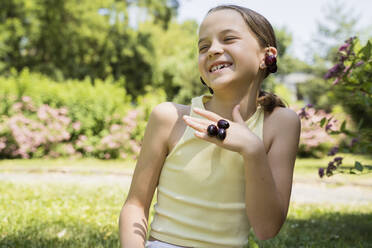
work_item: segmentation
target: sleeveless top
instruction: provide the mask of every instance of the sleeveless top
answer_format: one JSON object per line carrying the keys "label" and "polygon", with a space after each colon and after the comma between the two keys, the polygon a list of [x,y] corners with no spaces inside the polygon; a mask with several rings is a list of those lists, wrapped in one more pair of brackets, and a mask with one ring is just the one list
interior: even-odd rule
{"label": "sleeveless top", "polygon": [[[244,164],[243,158],[239,153],[228,150],[209,142],[200,139],[194,135],[194,129],[187,125],[184,133],[174,148],[166,158],[160,175],[157,190],[157,202],[154,206],[154,216],[151,226],[150,235],[159,240],[176,245],[203,248],[211,248],[242,247],[248,243],[248,235],[250,227],[245,208],[245,187]],[[248,128],[262,140],[264,113],[263,108],[259,105],[254,113],[246,122]],[[204,103],[211,99],[211,95],[201,95],[192,99],[190,115],[197,118],[207,119],[192,111],[192,108],[197,107],[205,110]]]}

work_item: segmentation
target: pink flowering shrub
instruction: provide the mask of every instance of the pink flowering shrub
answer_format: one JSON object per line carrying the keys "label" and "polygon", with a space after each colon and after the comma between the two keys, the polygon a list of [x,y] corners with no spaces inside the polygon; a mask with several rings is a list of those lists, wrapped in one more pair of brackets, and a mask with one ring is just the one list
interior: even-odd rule
{"label": "pink flowering shrub", "polygon": [[69,141],[70,135],[68,128],[71,123],[70,119],[67,115],[67,108],[53,109],[47,105],[43,105],[38,108],[36,108],[29,97],[25,96],[20,101],[14,103],[11,110],[13,116],[3,116],[1,119],[1,125],[0,130],[2,141],[0,152],[1,157],[15,158],[19,157],[24,158],[47,156],[56,157],[60,155],[54,149],[56,145],[62,142]]}
{"label": "pink flowering shrub", "polygon": [[88,136],[81,132],[81,122],[77,121],[73,122],[69,116],[69,110],[65,107],[57,108],[53,108],[46,104],[36,107],[29,96],[23,96],[20,101],[15,101],[9,110],[7,115],[2,115],[0,121],[0,158],[25,158],[48,157],[55,158],[63,156],[66,157],[80,157],[84,156],[96,157],[104,159],[117,158],[126,158],[130,157],[136,159],[140,150],[140,142],[136,140],[136,135],[142,131],[137,129],[137,119],[140,114],[138,110],[130,110],[127,115],[122,117],[116,116],[107,120],[110,127],[108,130],[104,129],[97,135],[92,135]]}
{"label": "pink flowering shrub", "polygon": [[83,80],[67,80],[63,82],[56,82],[40,74],[30,72],[25,69],[20,72],[13,71],[11,75],[6,77],[0,75],[0,136],[0,158],[24,158],[47,157],[94,157],[103,159],[130,158],[136,159],[139,154],[140,146],[146,126],[146,122],[153,107],[166,99],[165,92],[160,89],[154,89],[148,86],[147,93],[138,97],[135,101],[126,93],[125,89],[107,79],[106,81],[95,79],[93,84],[89,79]]}
{"label": "pink flowering shrub", "polygon": [[[297,154],[301,157],[316,157],[318,158],[324,156],[334,143],[338,143],[341,137],[335,138],[330,135],[331,132],[336,130],[340,127],[338,120],[334,119],[332,115],[327,113],[323,110],[318,110],[314,109],[310,103],[306,107],[299,109],[294,109],[301,118],[301,131],[299,149]],[[329,120],[325,127],[321,127],[319,124],[323,118],[324,119]]]}
{"label": "pink flowering shrub", "polygon": [[92,156],[104,159],[119,158],[124,159],[129,158],[136,159],[139,154],[141,146],[140,145],[140,141],[136,140],[136,133],[143,131],[138,129],[138,116],[140,115],[140,111],[136,110],[130,110],[125,117],[114,116],[116,117],[112,119],[108,130],[103,130],[99,136],[94,136],[88,137],[85,135],[79,135],[75,143],[76,149],[87,156]]}

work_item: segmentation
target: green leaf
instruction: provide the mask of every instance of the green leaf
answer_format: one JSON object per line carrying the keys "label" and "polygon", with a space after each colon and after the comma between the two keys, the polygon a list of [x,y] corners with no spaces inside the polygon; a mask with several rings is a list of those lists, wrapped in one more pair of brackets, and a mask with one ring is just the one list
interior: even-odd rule
{"label": "green leaf", "polygon": [[346,121],[345,119],[342,123],[341,127],[341,131],[344,132],[346,131],[345,127],[346,125]]}
{"label": "green leaf", "polygon": [[333,131],[333,130],[328,133],[331,135],[336,135],[342,133],[339,131]]}
{"label": "green leaf", "polygon": [[359,130],[361,127],[364,121],[364,118],[360,118],[362,119],[359,121],[357,129]]}
{"label": "green leaf", "polygon": [[355,162],[355,169],[359,171],[363,171],[363,166],[360,162],[356,161]]}
{"label": "green leaf", "polygon": [[320,122],[320,127],[324,127],[323,126],[325,123],[327,119],[325,118],[327,117],[323,117],[321,121]]}
{"label": "green leaf", "polygon": [[367,61],[370,59],[372,51],[371,52],[372,48],[372,45],[369,40],[366,45],[367,46],[364,46],[361,50],[362,55],[363,53],[362,58],[362,60]]}

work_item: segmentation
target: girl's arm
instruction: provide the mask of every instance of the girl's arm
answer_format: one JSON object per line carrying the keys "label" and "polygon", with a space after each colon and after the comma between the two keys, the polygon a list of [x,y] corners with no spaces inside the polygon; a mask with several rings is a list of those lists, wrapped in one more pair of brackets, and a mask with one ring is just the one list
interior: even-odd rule
{"label": "girl's arm", "polygon": [[286,218],[290,199],[294,166],[299,142],[301,123],[299,118],[295,112],[289,109],[281,108],[277,108],[277,110],[271,114],[271,118],[269,132],[273,134],[273,140],[267,154],[263,142],[257,142],[257,144],[250,144],[245,151],[241,153],[244,159],[246,184],[246,211],[251,225],[257,237],[262,240],[273,238],[280,230]]}
{"label": "girl's arm", "polygon": [[141,150],[139,156],[133,176],[129,192],[125,202],[120,213],[119,222],[119,232],[121,247],[126,248],[144,248],[146,241],[149,210],[155,190],[157,186],[160,173],[168,151],[168,139],[170,130],[172,130],[172,125],[174,118],[174,106],[170,102],[165,102],[154,107],[149,119],[145,132]]}

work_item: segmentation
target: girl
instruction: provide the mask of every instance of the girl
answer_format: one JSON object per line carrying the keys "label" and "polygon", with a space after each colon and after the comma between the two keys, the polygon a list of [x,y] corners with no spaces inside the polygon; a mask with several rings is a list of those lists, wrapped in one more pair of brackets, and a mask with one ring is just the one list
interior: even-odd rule
{"label": "girl", "polygon": [[[248,234],[251,227],[260,240],[270,239],[277,235],[287,216],[291,191],[293,172],[300,133],[300,120],[295,112],[285,107],[282,101],[274,95],[260,90],[263,79],[276,71],[276,39],[271,25],[263,16],[249,9],[233,5],[224,5],[211,9],[201,24],[199,32],[199,69],[202,82],[208,86],[212,95],[202,95],[192,99],[191,106],[187,106],[166,102],[157,105],[151,113],[144,137],[143,144],[126,201],[121,211],[119,223],[121,244],[124,248],[149,247],[242,247],[248,243]],[[149,210],[155,188],[157,188],[157,203],[154,207],[155,213],[148,239],[146,241]]]}

